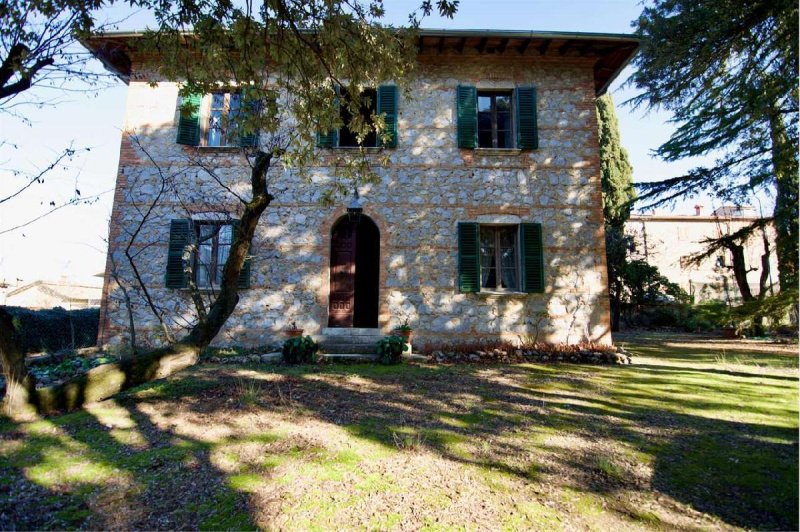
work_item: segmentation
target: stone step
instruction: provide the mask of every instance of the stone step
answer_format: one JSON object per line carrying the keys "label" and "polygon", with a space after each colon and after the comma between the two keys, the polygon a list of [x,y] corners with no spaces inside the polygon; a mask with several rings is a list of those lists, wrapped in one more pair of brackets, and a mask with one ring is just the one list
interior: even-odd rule
{"label": "stone step", "polygon": [[321,343],[321,351],[328,353],[343,353],[366,354],[376,354],[376,346],[374,343],[364,344],[347,344],[343,343],[335,344],[331,344]]}
{"label": "stone step", "polygon": [[364,336],[358,337],[337,337],[321,336],[316,338],[316,341],[321,344],[332,345],[348,345],[352,344],[363,345],[375,345],[382,337],[368,337]]}
{"label": "stone step", "polygon": [[382,337],[383,335],[379,328],[323,328],[320,332],[320,336],[341,337],[352,337],[365,336],[374,337],[372,336]]}
{"label": "stone step", "polygon": [[347,353],[327,353],[325,354],[320,354],[319,358],[323,360],[334,362],[375,362],[377,359],[377,354]]}

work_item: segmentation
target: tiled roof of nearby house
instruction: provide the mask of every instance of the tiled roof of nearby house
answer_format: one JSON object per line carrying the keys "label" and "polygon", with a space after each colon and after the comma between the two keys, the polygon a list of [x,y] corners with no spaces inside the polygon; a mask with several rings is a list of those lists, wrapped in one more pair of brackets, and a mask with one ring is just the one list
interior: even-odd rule
{"label": "tiled roof of nearby house", "polygon": [[[421,29],[418,34],[417,47],[420,56],[433,56],[449,53],[464,55],[486,55],[566,57],[594,58],[594,87],[597,95],[603,94],[611,83],[634,56],[639,47],[639,40],[634,36],[626,34],[586,33],[529,31],[481,30]],[[82,42],[110,71],[127,83],[132,73],[131,43],[144,34],[137,32],[109,32],[102,36],[93,37]]]}

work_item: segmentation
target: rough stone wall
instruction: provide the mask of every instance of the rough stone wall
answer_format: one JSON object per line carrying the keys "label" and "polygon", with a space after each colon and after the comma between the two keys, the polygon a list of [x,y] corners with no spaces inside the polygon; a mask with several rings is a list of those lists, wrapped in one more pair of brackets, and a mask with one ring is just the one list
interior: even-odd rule
{"label": "rough stone wall", "polygon": [[[375,161],[388,154],[389,165],[378,169],[380,183],[359,187],[366,214],[375,221],[381,232],[380,297],[379,325],[386,332],[406,317],[415,330],[416,344],[500,337],[511,339],[537,332],[537,312],[548,314],[538,327],[539,338],[554,342],[611,342],[609,320],[592,63],[582,59],[482,58],[479,62],[444,56],[422,62],[409,97],[400,92],[397,148],[374,154]],[[237,199],[189,160],[196,157],[235,193],[247,195],[248,166],[237,150],[193,150],[176,144],[178,86],[163,82],[152,88],[144,81],[131,81],[110,232],[110,249],[122,281],[133,279],[123,251],[166,175],[171,186],[151,211],[129,252],[135,255],[142,279],[175,326],[192,321],[193,312],[186,292],[164,288],[170,218],[186,217],[186,210],[237,212]],[[319,204],[324,185],[333,179],[327,162],[345,150],[330,150],[320,167],[308,169],[307,179],[277,165],[270,172],[270,191],[277,197],[263,216],[252,246],[253,263],[251,289],[241,291],[241,301],[216,343],[260,345],[280,340],[280,332],[292,319],[312,334],[327,326],[328,274],[331,227],[345,211],[346,197],[330,208]],[[460,294],[457,289],[457,222],[462,221],[539,221],[543,227],[546,289],[543,294]],[[456,144],[456,85],[473,84],[482,89],[535,85],[538,93],[539,150],[512,153],[460,150]],[[109,344],[126,338],[127,314],[108,262],[99,342]],[[134,289],[137,335],[158,341],[157,323]]]}

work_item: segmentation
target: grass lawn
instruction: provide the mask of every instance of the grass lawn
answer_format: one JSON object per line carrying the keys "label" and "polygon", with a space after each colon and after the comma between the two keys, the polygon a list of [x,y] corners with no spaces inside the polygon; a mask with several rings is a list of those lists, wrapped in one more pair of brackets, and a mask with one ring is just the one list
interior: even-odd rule
{"label": "grass lawn", "polygon": [[0,423],[0,528],[5,529],[177,529],[560,529],[721,528],[798,529],[798,392],[797,347],[654,336],[627,339],[626,345],[634,354],[634,365],[617,367],[568,365],[465,366],[317,366],[313,367],[201,366],[72,414],[22,424]]}

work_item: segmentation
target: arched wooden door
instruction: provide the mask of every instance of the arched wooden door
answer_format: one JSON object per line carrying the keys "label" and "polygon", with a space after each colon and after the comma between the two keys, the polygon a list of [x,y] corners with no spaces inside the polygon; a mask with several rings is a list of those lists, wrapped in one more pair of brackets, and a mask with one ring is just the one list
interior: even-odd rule
{"label": "arched wooden door", "polygon": [[343,217],[333,228],[331,238],[330,285],[329,302],[329,327],[361,327],[372,328],[377,327],[380,248],[380,236],[378,228],[370,218],[362,215],[360,222],[356,224]]}

